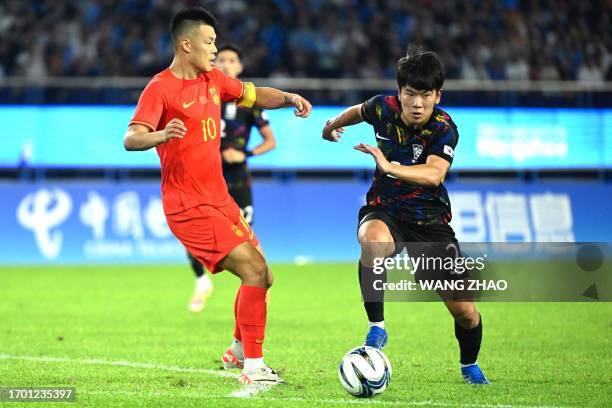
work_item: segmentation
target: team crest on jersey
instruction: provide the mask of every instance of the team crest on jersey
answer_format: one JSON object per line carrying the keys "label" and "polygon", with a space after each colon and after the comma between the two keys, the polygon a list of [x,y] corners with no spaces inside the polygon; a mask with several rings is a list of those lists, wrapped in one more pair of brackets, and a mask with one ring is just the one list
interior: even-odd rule
{"label": "team crest on jersey", "polygon": [[418,159],[423,151],[423,146],[418,144],[413,144],[413,158],[412,162],[415,163]]}
{"label": "team crest on jersey", "polygon": [[234,232],[238,237],[242,237],[244,234],[242,230],[238,227],[236,225],[232,225],[232,227],[231,227]]}
{"label": "team crest on jersey", "polygon": [[213,101],[216,105],[220,105],[220,98],[215,87],[212,87],[208,89],[213,99]]}

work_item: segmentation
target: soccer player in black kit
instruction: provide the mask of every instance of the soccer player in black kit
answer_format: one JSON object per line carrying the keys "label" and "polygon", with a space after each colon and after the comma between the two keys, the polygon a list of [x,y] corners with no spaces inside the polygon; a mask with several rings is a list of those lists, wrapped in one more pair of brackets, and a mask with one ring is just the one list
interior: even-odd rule
{"label": "soccer player in black kit", "polygon": [[[275,148],[276,141],[264,111],[258,108],[249,108],[239,107],[232,103],[222,103],[221,134],[221,150],[223,162],[223,174],[227,184],[229,192],[239,206],[246,221],[252,225],[254,217],[252,194],[252,185],[251,175],[247,165],[247,159],[252,156],[263,154]],[[189,254],[190,263],[196,276],[196,284],[189,306],[191,312],[197,313],[203,310],[207,298],[212,292],[212,283],[204,268],[194,257]],[[242,55],[241,50],[236,45],[228,44],[218,48],[215,65],[230,77],[236,78],[243,72]],[[251,130],[253,126],[257,128],[264,141],[252,150],[248,150]]]}
{"label": "soccer player in black kit", "polygon": [[[365,121],[374,128],[377,147],[362,143],[354,147],[358,151],[371,155],[377,165],[374,179],[366,198],[367,204],[359,211],[358,237],[361,247],[359,267],[359,279],[370,327],[364,345],[382,349],[388,341],[384,318],[384,292],[373,298],[366,294],[369,279],[372,275],[375,258],[384,258],[398,253],[398,243],[423,243],[427,245],[447,247],[452,244],[460,254],[454,232],[450,226],[451,212],[449,197],[443,181],[452,163],[458,139],[457,127],[448,114],[436,106],[440,102],[442,86],[445,78],[443,67],[437,54],[412,47],[406,56],[398,61],[396,74],[398,93],[392,96],[378,95],[361,104],[349,108],[327,122],[323,130],[323,139],[338,143],[345,127]],[[471,299],[454,300],[443,296],[444,303],[454,319],[455,334],[459,344],[462,377],[470,384],[489,384],[477,362],[482,338],[482,318]],[[429,256],[437,254],[433,251]]]}

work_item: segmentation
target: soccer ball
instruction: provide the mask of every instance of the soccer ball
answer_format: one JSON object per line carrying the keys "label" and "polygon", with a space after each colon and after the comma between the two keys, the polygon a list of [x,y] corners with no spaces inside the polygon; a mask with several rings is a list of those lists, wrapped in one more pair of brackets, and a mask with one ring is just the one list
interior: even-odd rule
{"label": "soccer ball", "polygon": [[339,366],[339,378],[342,385],[346,391],[355,396],[360,397],[369,397],[375,394],[382,393],[387,387],[390,381],[392,370],[389,360],[381,350],[367,346],[361,346],[353,349],[344,356]]}

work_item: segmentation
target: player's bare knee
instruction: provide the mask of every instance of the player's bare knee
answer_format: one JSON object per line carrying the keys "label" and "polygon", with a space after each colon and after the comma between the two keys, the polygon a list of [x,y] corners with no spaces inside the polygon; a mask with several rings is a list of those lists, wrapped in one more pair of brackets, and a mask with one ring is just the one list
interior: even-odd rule
{"label": "player's bare knee", "polygon": [[385,244],[392,243],[393,239],[391,235],[386,231],[385,231],[380,228],[362,228],[358,234],[358,238],[361,244],[374,244],[372,243]]}
{"label": "player's bare knee", "polygon": [[477,326],[480,319],[480,315],[476,309],[473,303],[469,302],[452,302],[450,306],[449,305],[449,310],[453,317],[455,321],[465,328],[472,328]]}
{"label": "player's bare knee", "polygon": [[250,257],[247,267],[249,271],[250,279],[252,279],[258,287],[269,287],[268,267],[266,262],[258,252],[257,255]]}
{"label": "player's bare knee", "polygon": [[365,265],[370,265],[375,258],[380,258],[389,256],[394,252],[395,246],[393,239],[388,232],[380,228],[361,228],[358,234],[358,238],[361,246],[361,262]]}

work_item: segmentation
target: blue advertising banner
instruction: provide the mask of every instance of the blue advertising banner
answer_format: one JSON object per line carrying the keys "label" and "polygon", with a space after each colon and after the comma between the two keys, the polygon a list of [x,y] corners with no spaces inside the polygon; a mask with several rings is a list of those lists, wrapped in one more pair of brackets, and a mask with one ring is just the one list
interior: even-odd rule
{"label": "blue advertising banner", "polygon": [[[162,210],[159,187],[156,182],[124,183],[86,182],[54,183],[37,184],[0,183],[0,223],[3,244],[0,248],[0,264],[93,263],[168,263],[185,262],[185,251],[168,230]],[[610,242],[612,238],[612,219],[608,215],[612,198],[612,185],[600,183],[539,183],[535,184],[503,183],[457,183],[448,185],[454,213],[452,224],[461,242],[554,242],[595,241]],[[358,258],[359,249],[356,239],[357,213],[369,184],[361,181],[273,181],[257,181],[254,190],[254,228],[270,260],[301,263],[320,261],[353,261]]]}
{"label": "blue advertising banner", "polygon": [[[513,108],[447,108],[459,128],[460,137],[453,169],[504,169],[591,168],[612,167],[612,109],[535,109]],[[0,167],[14,167],[24,162],[34,166],[59,167],[159,167],[159,160],[154,150],[143,152],[124,152],[122,138],[135,107],[129,106],[110,107],[106,106],[69,107],[65,106],[0,106],[0,120],[11,137],[4,140],[0,156]],[[337,169],[372,168],[371,160],[363,154],[352,149],[352,145],[362,142],[375,143],[372,127],[364,123],[350,128],[341,143],[329,143],[321,139],[321,131],[326,121],[340,112],[342,107],[316,107],[308,120],[296,119],[290,109],[267,111],[271,126],[278,139],[278,148],[267,155],[252,158],[250,163],[253,168],[277,169]],[[255,134],[251,142],[259,144],[260,138]]]}

